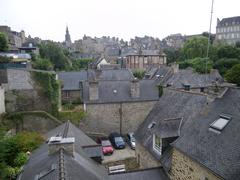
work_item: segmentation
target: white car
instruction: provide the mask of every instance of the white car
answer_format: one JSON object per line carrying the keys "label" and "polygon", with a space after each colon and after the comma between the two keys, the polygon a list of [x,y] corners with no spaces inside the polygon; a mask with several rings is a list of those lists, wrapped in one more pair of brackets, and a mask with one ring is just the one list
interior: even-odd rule
{"label": "white car", "polygon": [[134,133],[128,133],[127,136],[127,141],[132,149],[135,150],[135,145],[136,147],[135,140]]}

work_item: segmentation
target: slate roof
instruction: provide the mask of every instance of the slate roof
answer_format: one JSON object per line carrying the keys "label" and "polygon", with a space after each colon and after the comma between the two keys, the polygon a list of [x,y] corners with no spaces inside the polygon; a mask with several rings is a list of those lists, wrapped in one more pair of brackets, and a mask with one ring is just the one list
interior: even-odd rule
{"label": "slate roof", "polygon": [[163,169],[164,168],[157,167],[159,168],[153,168],[144,170],[140,170],[126,173],[122,173],[110,175],[110,180],[148,180],[146,179],[153,180],[169,180],[169,179],[165,173]]}
{"label": "slate roof", "polygon": [[[106,170],[101,165],[90,159],[88,154],[82,149],[82,146],[89,146],[96,145],[96,142],[95,142],[87,136],[80,130],[70,123],[64,123],[46,134],[46,139],[57,135],[65,137],[75,137],[75,149],[74,156],[69,155],[68,153],[63,150],[64,167],[65,171],[64,170],[65,178],[70,180],[74,179],[85,180],[85,179],[94,180],[100,179],[102,180],[107,179],[108,176]],[[48,179],[55,180],[59,179],[60,170],[59,167],[59,163],[61,163],[60,151],[55,153],[51,155],[48,154],[48,144],[46,143],[42,145],[38,149],[31,154],[30,158],[27,163],[24,167],[23,172],[20,177],[20,180],[30,180],[34,179],[38,175],[45,174],[44,178],[40,179]],[[55,168],[51,171],[51,166],[55,166]],[[102,153],[102,151],[99,152]]]}
{"label": "slate roof", "polygon": [[168,80],[164,82],[164,85],[171,84],[171,87],[176,88],[181,88],[185,87],[182,85],[187,84],[191,86],[191,88],[196,88],[212,86],[214,84],[211,84],[217,80],[219,81],[217,82],[223,82],[223,79],[217,70],[212,70],[211,73],[207,74],[200,74],[193,71],[193,69],[189,68],[187,69],[181,70],[180,69],[178,73],[174,73]]}
{"label": "slate roof", "polygon": [[[240,89],[229,88],[222,98],[218,98],[209,105],[204,108],[200,115],[192,119],[194,119],[184,131],[182,135],[173,143],[173,146],[189,157],[206,167],[216,174],[224,179],[229,180],[238,180],[240,176],[240,135],[239,131],[240,127]],[[210,124],[217,119],[218,119],[220,114],[224,113],[232,116],[232,118],[225,128],[218,134],[209,130]]]}
{"label": "slate roof", "polygon": [[217,27],[231,26],[235,25],[239,25],[240,23],[240,16],[236,16],[236,17],[223,18],[217,25]]}
{"label": "slate roof", "polygon": [[[18,178],[18,180],[31,180],[35,179],[52,180],[56,180],[60,179],[60,175],[63,175],[66,180],[107,180],[116,179],[139,180],[149,178],[152,180],[169,180],[162,168],[156,168],[136,171],[109,175],[107,174],[107,170],[102,166],[89,158],[89,155],[96,152],[91,148],[99,147],[92,139],[87,136],[80,130],[73,125],[71,123],[67,122],[48,132],[45,136],[47,138],[54,136],[71,137],[75,137],[75,149],[74,156],[72,156],[63,149],[61,149],[53,154],[49,155],[48,152],[48,144],[46,143],[42,145],[36,150],[31,154],[30,158],[25,166],[24,166],[22,174]],[[89,147],[91,152],[89,154]],[[88,149],[86,152],[86,147]],[[63,167],[62,169],[59,167]]]}
{"label": "slate roof", "polygon": [[130,80],[134,78],[132,73],[129,70],[125,69],[114,69],[94,70],[90,69],[88,70],[84,70],[76,72],[59,72],[58,75],[59,81],[60,79],[63,83],[63,87],[62,90],[80,90],[80,82],[98,80],[104,80],[109,81],[109,80],[113,81],[122,80]]}
{"label": "slate roof", "polygon": [[[179,127],[181,128],[180,133],[184,127],[187,127],[189,120],[193,117],[198,113],[200,109],[204,107],[207,101],[207,97],[203,95],[188,92],[180,91],[176,90],[164,89],[163,95],[155,105],[146,118],[135,133],[137,143],[141,143],[156,159],[160,159],[159,155],[153,151],[152,142],[153,139],[152,136],[153,133],[157,133],[161,136],[166,137],[175,137],[179,135]],[[152,129],[148,126],[155,121],[156,125]],[[166,124],[162,127],[161,124]]]}
{"label": "slate roof", "polygon": [[82,81],[86,81],[87,79],[87,71],[83,70],[82,71],[76,72],[59,72],[58,75],[58,79],[63,82],[63,86],[62,90],[79,90],[80,88],[80,82]]}
{"label": "slate roof", "polygon": [[[158,90],[154,80],[142,80],[138,83],[140,83],[140,97],[136,98],[131,97],[130,90],[130,85],[131,81],[99,81],[98,84],[98,90],[99,96],[98,100],[89,100],[89,93],[88,91],[89,85],[87,82],[84,87],[86,88],[84,91],[84,102],[87,103],[106,103],[123,102],[127,102],[148,101],[156,101],[159,99]],[[117,90],[117,92],[115,94],[113,90]]]}

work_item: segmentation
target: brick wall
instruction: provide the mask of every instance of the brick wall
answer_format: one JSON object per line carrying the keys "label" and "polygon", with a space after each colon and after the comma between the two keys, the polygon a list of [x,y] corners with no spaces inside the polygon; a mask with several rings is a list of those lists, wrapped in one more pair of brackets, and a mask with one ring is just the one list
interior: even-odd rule
{"label": "brick wall", "polygon": [[172,166],[170,172],[171,179],[184,180],[219,180],[220,178],[214,175],[214,174],[204,167],[186,156],[182,153],[175,149],[173,151],[172,162]]}
{"label": "brick wall", "polygon": [[120,130],[121,130],[123,134],[130,132],[135,131],[138,127],[144,120],[156,102],[157,101],[149,101],[147,102],[122,103],[100,104],[88,104],[86,105],[87,117],[83,120],[80,123],[80,127],[86,132],[94,132],[108,134],[114,131],[120,132]]}

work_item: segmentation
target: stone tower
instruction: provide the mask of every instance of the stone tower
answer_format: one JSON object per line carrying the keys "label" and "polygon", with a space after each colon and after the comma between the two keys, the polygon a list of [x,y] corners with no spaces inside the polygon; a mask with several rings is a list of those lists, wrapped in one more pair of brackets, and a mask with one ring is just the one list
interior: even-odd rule
{"label": "stone tower", "polygon": [[69,48],[71,47],[71,38],[69,33],[68,26],[66,28],[65,41],[66,46]]}

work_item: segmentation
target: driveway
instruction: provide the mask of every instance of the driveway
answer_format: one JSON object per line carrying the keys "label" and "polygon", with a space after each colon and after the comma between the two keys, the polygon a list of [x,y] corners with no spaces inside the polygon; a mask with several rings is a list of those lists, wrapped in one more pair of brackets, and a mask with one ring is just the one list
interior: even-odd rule
{"label": "driveway", "polygon": [[108,156],[104,156],[104,161],[103,159],[102,163],[105,164],[112,162],[120,161],[131,158],[135,158],[136,157],[135,152],[135,150],[133,150],[128,146],[130,145],[126,145],[125,149],[122,149],[118,150],[114,149],[114,151],[112,155]]}

